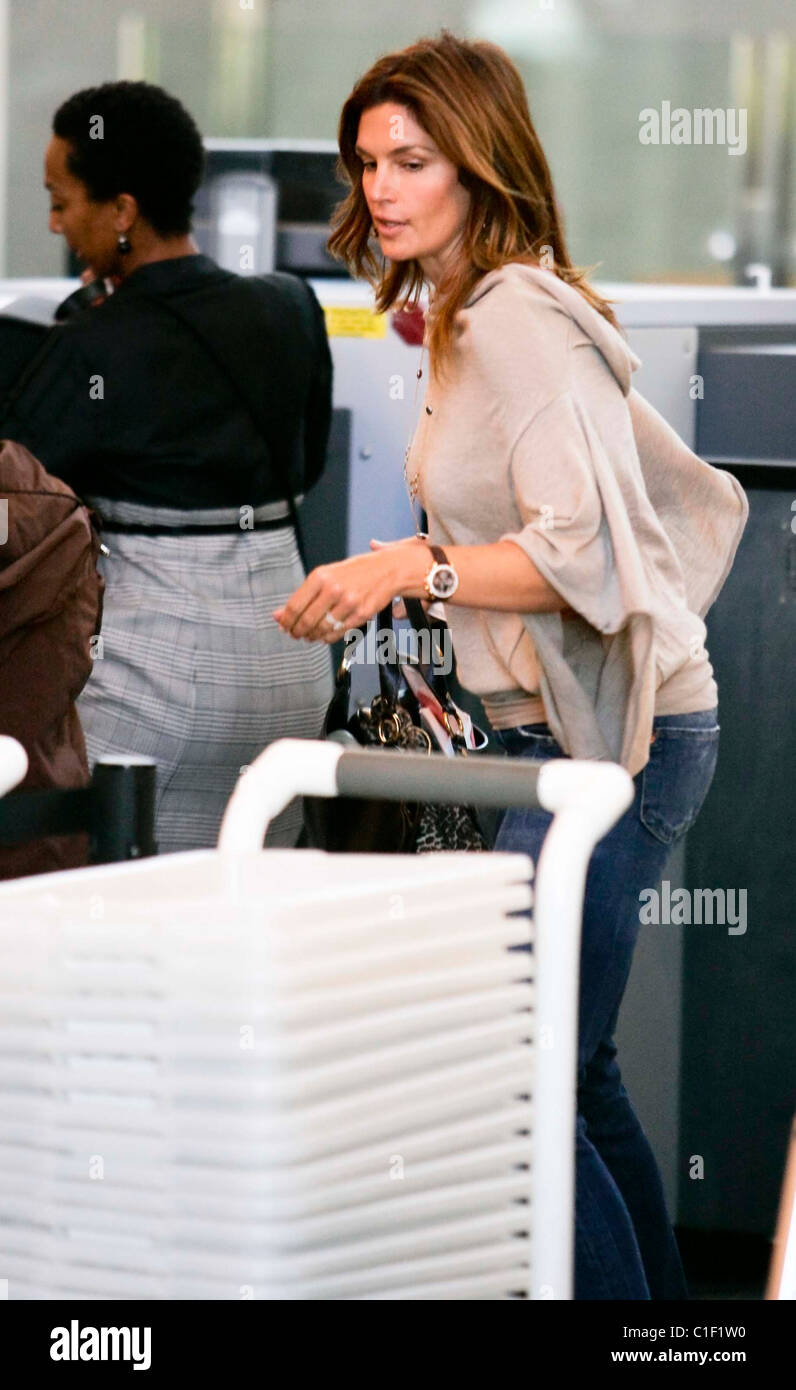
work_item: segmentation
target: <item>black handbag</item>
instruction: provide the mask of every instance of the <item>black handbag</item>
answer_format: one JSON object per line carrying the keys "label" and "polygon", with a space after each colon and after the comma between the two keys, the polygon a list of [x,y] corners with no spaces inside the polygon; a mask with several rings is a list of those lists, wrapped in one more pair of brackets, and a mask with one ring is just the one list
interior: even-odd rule
{"label": "black handbag", "polygon": [[[369,703],[352,704],[351,665],[360,640],[365,639],[366,629],[357,629],[339,666],[333,696],[326,713],[321,738],[333,736],[363,747],[421,750],[433,756],[446,756],[421,717],[420,703],[404,672],[407,665],[415,667],[440,706],[454,755],[463,757],[486,748],[487,734],[473,725],[477,747],[468,749],[462,714],[452,697],[440,665],[426,663],[401,655],[377,662],[379,690]],[[297,845],[337,852],[390,853],[422,853],[445,850],[485,850],[489,848],[474,807],[386,800],[304,797],[304,829]],[[403,599],[405,609],[416,633],[427,632],[432,645],[448,625],[428,617],[418,599]],[[388,605],[378,614],[378,639],[395,637],[392,607]]]}

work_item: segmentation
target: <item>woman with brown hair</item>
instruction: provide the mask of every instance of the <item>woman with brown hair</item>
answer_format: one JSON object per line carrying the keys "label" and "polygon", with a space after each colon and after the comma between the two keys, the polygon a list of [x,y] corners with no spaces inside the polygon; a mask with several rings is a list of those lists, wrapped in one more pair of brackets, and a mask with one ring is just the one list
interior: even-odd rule
{"label": "woman with brown hair", "polygon": [[[745,496],[736,481],[701,462],[630,385],[639,361],[619,332],[613,312],[569,260],[549,169],[532,123],[520,74],[504,52],[489,43],[461,41],[445,33],[379,59],[344,102],[339,129],[340,159],[351,190],[336,212],[329,248],[375,285],[377,310],[415,303],[425,282],[431,286],[426,338],[430,368],[425,398],[405,469],[411,498],[421,500],[430,532],[312,571],[275,617],[293,637],[327,641],[373,617],[395,594],[445,601],[461,683],[480,698],[500,743],[511,756],[613,759],[635,778],[635,801],[592,855],[586,886],[581,954],[576,1161],[575,1295],[578,1299],[680,1299],[688,1294],[655,1160],[621,1082],[612,1040],[639,925],[639,893],[657,883],[671,848],[695,820],[710,785],[718,751],[717,692],[705,646],[704,615],[725,579],[747,515]],[[547,812],[510,810],[501,821],[495,848],[537,856],[551,818]],[[373,223],[386,263],[380,266],[369,243]]]}

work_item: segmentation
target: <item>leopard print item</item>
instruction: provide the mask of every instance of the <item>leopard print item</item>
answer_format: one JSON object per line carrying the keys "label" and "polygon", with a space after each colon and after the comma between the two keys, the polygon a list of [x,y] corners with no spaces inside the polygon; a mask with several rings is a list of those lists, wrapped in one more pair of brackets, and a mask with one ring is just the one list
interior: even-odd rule
{"label": "leopard print item", "polygon": [[457,850],[476,851],[486,851],[489,847],[479,826],[474,808],[464,805],[449,805],[426,803],[422,811],[415,846],[415,853],[422,853]]}

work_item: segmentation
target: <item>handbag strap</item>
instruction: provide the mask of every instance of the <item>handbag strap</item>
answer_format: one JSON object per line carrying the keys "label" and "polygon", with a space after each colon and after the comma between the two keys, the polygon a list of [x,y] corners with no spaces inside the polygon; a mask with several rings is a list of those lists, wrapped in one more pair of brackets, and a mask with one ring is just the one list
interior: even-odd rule
{"label": "handbag strap", "polygon": [[[175,305],[172,298],[160,297],[137,288],[136,295],[170,315],[184,326],[204,349],[226,380],[238,400],[242,403],[267,447],[270,461],[279,479],[288,507],[290,520],[295,532],[299,554],[306,574],[308,568],[305,549],[292,488],[286,468],[269,442],[276,417],[255,405],[241,385],[235,370],[191,317]],[[304,294],[303,282],[296,282],[296,288],[301,287],[301,299],[294,293],[293,276],[268,277],[273,284],[279,284],[291,295],[295,307],[305,314],[309,305]]]}
{"label": "handbag strap", "polygon": [[[449,688],[446,677],[433,661],[429,664],[418,660],[417,669],[433,692],[443,710],[458,723],[458,710]],[[377,661],[380,691],[383,697],[393,703],[399,703],[404,697],[402,691],[401,661],[396,657],[395,661],[381,660]],[[434,620],[430,620],[419,600],[405,597],[403,601],[408,616],[416,632],[428,631],[432,644],[447,628],[447,624]],[[391,603],[380,610],[376,620],[379,637],[383,632],[395,633],[395,620]],[[338,689],[342,699],[350,692],[350,671],[343,660],[338,676]],[[456,750],[465,751],[466,746],[463,736],[449,729],[451,739]],[[367,625],[354,630],[364,639]]]}
{"label": "handbag strap", "polygon": [[[434,661],[432,655],[432,662],[429,666],[421,665],[419,669],[435,695],[444,713],[455,722],[452,728],[448,722],[447,731],[455,751],[459,753],[467,753],[466,741],[457,706],[451,693],[446,676]],[[418,599],[410,598],[404,600],[407,613],[413,626],[420,631],[425,630],[429,632],[432,644],[436,644],[436,639],[447,630],[447,624],[430,618]],[[437,650],[442,657],[444,649],[443,645],[438,645]],[[459,732],[455,732],[458,724]]]}
{"label": "handbag strap", "polygon": [[[442,621],[430,618],[419,599],[413,598],[403,599],[407,614],[414,628],[419,631],[427,630],[433,644],[438,637],[442,640],[444,633],[448,631],[447,624]],[[430,666],[421,668],[421,672],[431,687],[443,708],[455,708],[446,678],[433,660]]]}

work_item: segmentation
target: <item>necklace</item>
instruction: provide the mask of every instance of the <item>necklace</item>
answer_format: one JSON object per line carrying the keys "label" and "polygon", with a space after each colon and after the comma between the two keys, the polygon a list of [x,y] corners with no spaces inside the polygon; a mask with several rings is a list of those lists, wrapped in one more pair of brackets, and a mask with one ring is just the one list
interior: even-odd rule
{"label": "necklace", "polygon": [[[418,535],[424,534],[421,530],[415,508],[419,487],[419,467],[409,478],[409,456],[417,427],[415,423],[415,429],[409,438],[404,454],[403,473],[408,492],[409,500]],[[423,365],[425,350],[425,338],[424,340],[421,352],[420,365],[417,370],[413,409],[416,413],[417,402],[418,384],[423,375]],[[431,414],[431,408],[426,405],[426,413]]]}

